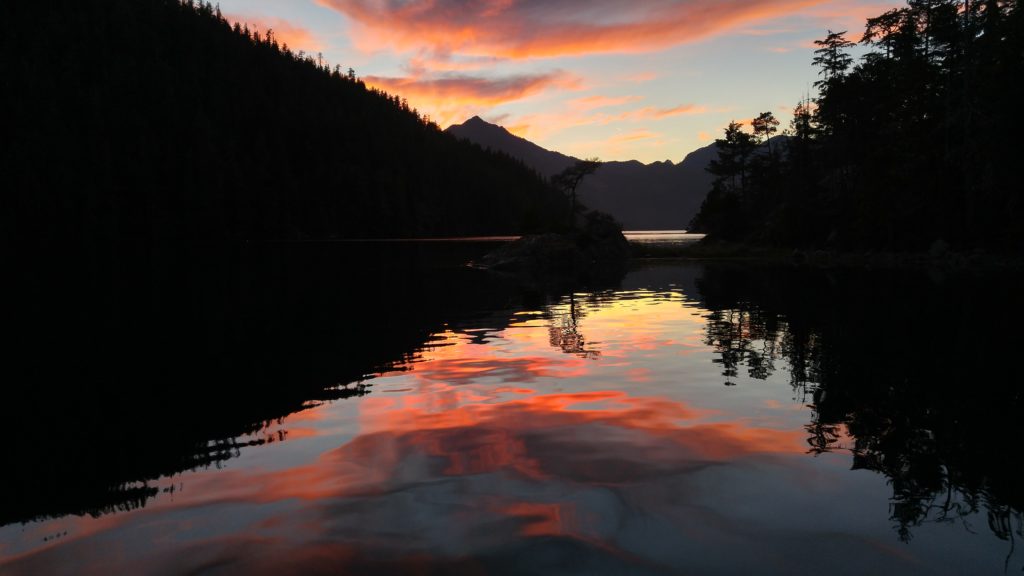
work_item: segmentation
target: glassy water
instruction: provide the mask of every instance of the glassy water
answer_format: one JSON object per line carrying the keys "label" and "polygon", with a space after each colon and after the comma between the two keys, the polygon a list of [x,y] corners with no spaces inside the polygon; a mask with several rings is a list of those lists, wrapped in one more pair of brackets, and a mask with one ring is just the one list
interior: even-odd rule
{"label": "glassy water", "polygon": [[[651,262],[633,270],[616,286],[544,292],[438,265],[416,269],[416,286],[406,277],[325,279],[322,259],[304,268],[289,258],[282,288],[255,288],[240,279],[216,301],[236,301],[246,312],[221,312],[225,334],[244,318],[273,316],[258,341],[285,330],[285,342],[261,349],[249,335],[224,336],[212,348],[227,366],[207,361],[173,377],[242,379],[232,392],[196,410],[204,389],[187,389],[176,420],[147,399],[107,401],[60,433],[20,434],[33,447],[16,453],[6,476],[7,525],[0,528],[0,571],[4,574],[237,574],[460,573],[473,574],[966,574],[1021,573],[1024,568],[1020,437],[1021,381],[1012,367],[1020,317],[1019,297],[1005,277],[760,268]],[[343,374],[330,389],[300,387],[301,382]],[[276,398],[260,375],[301,392]],[[157,373],[129,374],[162,383]],[[46,402],[30,407],[42,417]]]}
{"label": "glassy water", "polygon": [[623,233],[631,243],[664,245],[667,246],[683,246],[697,242],[704,238],[705,234],[690,233],[683,230],[646,230],[642,231],[626,231]]}

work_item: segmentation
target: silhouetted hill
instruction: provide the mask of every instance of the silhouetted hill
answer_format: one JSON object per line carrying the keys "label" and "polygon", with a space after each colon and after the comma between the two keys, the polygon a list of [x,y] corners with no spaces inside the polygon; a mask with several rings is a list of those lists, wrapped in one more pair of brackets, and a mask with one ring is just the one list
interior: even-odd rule
{"label": "silhouetted hill", "polygon": [[[626,229],[685,229],[698,210],[710,188],[711,178],[705,169],[710,161],[716,157],[715,147],[711,145],[692,152],[681,163],[657,162],[646,165],[638,161],[618,162],[605,162],[597,172],[583,181],[580,190],[581,199],[589,207],[609,213],[621,222]],[[574,162],[575,158],[556,152],[547,150],[498,126],[475,117],[462,124],[449,127],[447,132],[495,151],[503,152],[522,161],[546,177],[556,174]]]}
{"label": "silhouetted hill", "polygon": [[541,230],[563,220],[567,204],[547,183],[518,162],[450,137],[394,96],[367,88],[355,75],[279,44],[275,37],[231,26],[212,5],[174,0],[57,0],[45,2],[4,2],[0,8],[0,33],[6,149],[0,164],[7,192],[3,234],[10,240],[47,238],[59,241],[225,241],[468,234]]}
{"label": "silhouetted hill", "polygon": [[486,122],[477,115],[462,124],[450,126],[445,131],[462,139],[468,140],[485,148],[505,153],[521,161],[547,178],[561,171],[574,162],[576,158],[548,150],[530,141],[510,133],[504,127]]}

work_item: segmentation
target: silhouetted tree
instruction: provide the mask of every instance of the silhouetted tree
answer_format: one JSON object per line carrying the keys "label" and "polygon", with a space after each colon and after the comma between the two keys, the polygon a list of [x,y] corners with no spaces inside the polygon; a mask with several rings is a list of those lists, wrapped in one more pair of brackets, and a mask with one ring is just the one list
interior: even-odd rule
{"label": "silhouetted tree", "polygon": [[741,123],[733,121],[724,129],[724,137],[715,140],[718,157],[710,162],[706,170],[713,175],[712,188],[702,205],[701,209],[690,225],[691,229],[715,235],[723,239],[734,239],[739,232],[747,227],[746,218],[746,211],[751,158],[757,147],[756,139],[752,134],[744,131]]}
{"label": "silhouetted tree", "polygon": [[836,32],[829,30],[824,40],[815,40],[814,44],[820,47],[814,51],[815,56],[812,62],[816,66],[820,68],[819,74],[825,77],[815,85],[827,84],[831,80],[845,74],[853,62],[853,58],[848,54],[847,50],[856,44],[845,38],[846,31]]}
{"label": "silhouetted tree", "polygon": [[794,108],[793,117],[788,128],[784,133],[791,138],[790,143],[790,148],[808,147],[817,135],[817,129],[812,102],[806,99],[800,101]]}
{"label": "silhouetted tree", "polygon": [[749,164],[750,157],[756,148],[755,138],[749,133],[743,130],[743,124],[733,121],[724,129],[724,138],[716,139],[715,145],[718,151],[718,159],[711,162],[708,169],[715,177],[714,185],[734,193],[743,193],[746,189]]}
{"label": "silhouetted tree", "polygon": [[771,111],[762,112],[759,116],[752,120],[752,128],[754,133],[755,139],[764,138],[770,158],[774,163],[774,154],[772,148],[771,141],[772,135],[778,131],[779,121]]}
{"label": "silhouetted tree", "polygon": [[575,222],[578,209],[577,196],[577,189],[579,185],[585,177],[593,173],[600,167],[602,163],[597,157],[584,160],[578,160],[560,173],[553,176],[551,181],[554,186],[564,192],[570,199],[571,203],[569,217],[570,227],[575,228],[576,224]]}
{"label": "silhouetted tree", "polygon": [[[1014,102],[1024,100],[1024,83],[1016,81],[1024,72],[1024,17],[1019,2],[999,1],[912,0],[867,21],[862,39],[866,52],[856,64],[849,52],[853,45],[842,32],[829,31],[825,39],[816,41],[813,62],[821,77],[815,84],[819,95],[796,109],[784,155],[768,154],[776,159],[770,171],[756,170],[740,184],[743,194],[726,199],[713,190],[694,222],[705,227],[710,239],[726,237],[711,222],[736,222],[727,230],[730,239],[819,248],[929,251],[933,248],[978,249],[1020,254],[1024,249],[1024,200],[1018,190],[1014,151],[1020,147],[1005,127],[1013,123]],[[734,154],[725,149],[714,169],[722,175],[736,174]],[[716,178],[718,191],[724,182]]]}

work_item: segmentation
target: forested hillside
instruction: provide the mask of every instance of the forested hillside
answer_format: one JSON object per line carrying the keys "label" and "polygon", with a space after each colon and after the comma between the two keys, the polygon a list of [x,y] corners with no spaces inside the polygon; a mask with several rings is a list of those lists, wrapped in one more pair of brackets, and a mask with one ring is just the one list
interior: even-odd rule
{"label": "forested hillside", "polygon": [[176,0],[56,0],[44,2],[4,2],[0,8],[0,71],[6,152],[0,162],[6,191],[3,229],[7,240],[236,241],[498,233],[545,229],[565,219],[566,201],[522,163],[452,138],[395,96],[369,89],[351,72],[282,46],[271,32],[261,34],[231,25],[214,6]]}
{"label": "forested hillside", "polygon": [[[862,36],[830,31],[817,45],[814,62],[819,71],[818,98],[800,103],[790,130],[788,153],[753,154],[754,147],[775,127],[761,123],[752,134],[735,123],[718,142],[719,160],[711,167],[715,184],[693,225],[718,239],[776,245],[835,249],[942,250],[947,248],[1015,252],[1024,251],[1024,206],[1019,173],[1020,139],[1014,128],[1016,109],[1024,99],[1024,15],[1017,1],[914,0],[868,20]],[[856,45],[850,37],[866,47],[866,54],[857,61],[851,53]]]}

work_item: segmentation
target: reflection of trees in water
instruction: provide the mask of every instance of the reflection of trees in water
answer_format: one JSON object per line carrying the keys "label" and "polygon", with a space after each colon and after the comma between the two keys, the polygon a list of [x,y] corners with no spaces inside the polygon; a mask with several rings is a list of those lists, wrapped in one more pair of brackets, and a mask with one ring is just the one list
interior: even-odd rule
{"label": "reflection of trees in water", "polygon": [[705,344],[713,347],[719,356],[714,362],[722,364],[727,386],[733,386],[741,366],[746,368],[748,377],[760,380],[767,379],[777,371],[777,362],[784,359],[788,362],[791,381],[795,391],[806,392],[808,383],[816,381],[816,371],[814,349],[819,341],[813,333],[803,337],[795,333],[791,326],[781,317],[765,313],[758,308],[740,303],[738,308],[712,311],[707,318]]}
{"label": "reflection of trees in water", "polygon": [[847,450],[853,454],[853,469],[869,469],[886,475],[893,491],[889,512],[901,539],[910,540],[913,528],[927,522],[960,523],[972,531],[971,516],[984,512],[991,532],[1013,546],[1024,534],[1021,452],[1016,438],[1021,404],[1021,384],[1006,376],[1005,367],[992,359],[1014,357],[1014,342],[1006,334],[1023,320],[1018,297],[1007,278],[947,278],[938,282],[923,274],[843,273],[709,269],[700,284],[702,299],[709,310],[704,341],[715,350],[728,385],[742,374],[761,381],[786,368],[794,391],[813,411],[807,427],[810,454]]}
{"label": "reflection of trees in water", "polygon": [[[20,385],[7,388],[0,412],[18,440],[6,445],[7,468],[0,491],[0,525],[72,514],[97,515],[142,507],[161,490],[154,486],[184,471],[220,466],[249,446],[285,440],[279,419],[316,403],[368,394],[365,375],[407,368],[424,348],[440,345],[430,335],[478,316],[478,310],[515,308],[518,291],[461,265],[471,247],[445,246],[426,251],[416,245],[257,246],[238,251],[176,248],[150,253],[149,248],[76,258],[62,252],[47,261],[53,272],[28,278],[17,289],[19,306],[7,320],[11,333],[19,334],[6,373],[30,375]],[[450,257],[452,267],[440,267]]]}
{"label": "reflection of trees in water", "polygon": [[580,321],[584,315],[583,311],[579,308],[574,294],[569,294],[569,309],[567,313],[557,315],[553,317],[549,329],[549,341],[551,346],[560,349],[565,353],[572,354],[585,358],[596,358],[600,356],[600,351],[595,349],[588,349],[586,339],[580,330]]}

